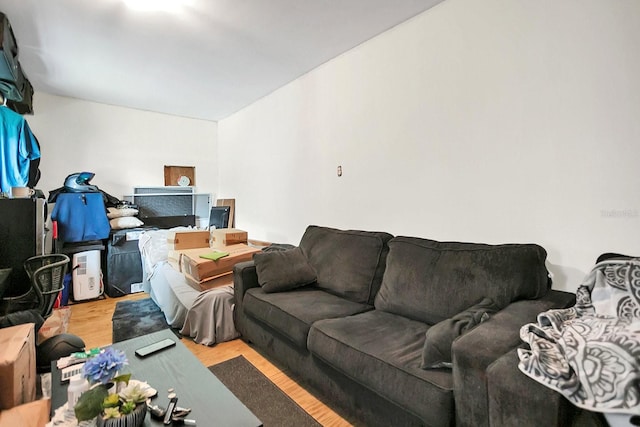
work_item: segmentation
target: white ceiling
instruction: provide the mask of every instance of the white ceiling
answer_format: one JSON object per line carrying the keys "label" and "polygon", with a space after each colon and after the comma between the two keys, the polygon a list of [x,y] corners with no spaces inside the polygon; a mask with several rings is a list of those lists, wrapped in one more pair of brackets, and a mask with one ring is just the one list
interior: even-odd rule
{"label": "white ceiling", "polygon": [[207,120],[219,120],[237,111],[327,61],[442,1],[438,0],[135,0],[163,6],[164,10],[145,10],[131,6],[133,0],[0,0],[0,11],[8,16],[18,42],[20,63],[36,91],[127,107]]}

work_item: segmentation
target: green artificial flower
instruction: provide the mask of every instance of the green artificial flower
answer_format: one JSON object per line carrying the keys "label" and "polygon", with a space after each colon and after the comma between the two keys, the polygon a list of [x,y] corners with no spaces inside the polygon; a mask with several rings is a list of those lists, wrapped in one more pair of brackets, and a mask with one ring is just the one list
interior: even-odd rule
{"label": "green artificial flower", "polygon": [[109,408],[118,407],[119,405],[119,396],[116,394],[110,394],[103,400],[102,407],[105,408]]}
{"label": "green artificial flower", "polygon": [[105,408],[103,418],[105,419],[114,418],[118,418],[122,415],[121,414],[118,407],[113,407],[109,408]]}
{"label": "green artificial flower", "polygon": [[120,411],[121,411],[123,415],[129,414],[135,409],[136,405],[136,403],[131,401],[127,401],[120,407]]}

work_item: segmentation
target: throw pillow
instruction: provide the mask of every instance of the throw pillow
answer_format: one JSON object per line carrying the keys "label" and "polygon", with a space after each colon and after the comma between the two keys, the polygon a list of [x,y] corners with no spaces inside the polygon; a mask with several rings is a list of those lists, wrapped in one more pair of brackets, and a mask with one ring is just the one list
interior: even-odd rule
{"label": "throw pillow", "polygon": [[115,230],[122,229],[133,228],[138,227],[145,224],[136,217],[120,217],[118,218],[114,218],[109,221],[111,228]]}
{"label": "throw pillow", "polygon": [[315,270],[308,262],[300,247],[288,250],[255,253],[253,257],[259,284],[266,293],[285,291],[307,285],[315,282],[317,277]]}
{"label": "throw pillow", "polygon": [[107,215],[108,219],[112,219],[121,217],[125,217],[134,216],[138,214],[138,209],[132,208],[118,208],[110,207],[106,209],[108,210],[108,211]]}
{"label": "throw pillow", "polygon": [[421,369],[451,368],[452,364],[451,347],[454,340],[458,337],[489,318],[490,314],[496,313],[499,309],[491,298],[484,298],[481,302],[450,318],[433,325],[426,333],[426,338],[423,349]]}

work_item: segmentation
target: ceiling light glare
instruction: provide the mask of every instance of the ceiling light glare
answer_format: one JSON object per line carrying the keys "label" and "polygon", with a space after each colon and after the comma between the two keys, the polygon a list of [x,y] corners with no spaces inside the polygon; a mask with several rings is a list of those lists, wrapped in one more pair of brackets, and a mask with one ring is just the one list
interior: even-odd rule
{"label": "ceiling light glare", "polygon": [[144,11],[157,11],[176,12],[180,10],[183,6],[187,4],[189,0],[124,0],[124,3],[130,8],[135,10]]}

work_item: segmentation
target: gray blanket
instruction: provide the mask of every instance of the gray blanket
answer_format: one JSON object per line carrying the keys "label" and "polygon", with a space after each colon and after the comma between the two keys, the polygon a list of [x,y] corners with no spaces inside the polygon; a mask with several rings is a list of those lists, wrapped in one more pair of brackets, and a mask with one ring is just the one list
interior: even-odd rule
{"label": "gray blanket", "polygon": [[234,299],[234,291],[233,286],[224,286],[202,292],[197,296],[192,306],[188,311],[184,324],[180,332],[184,335],[192,337],[198,343],[211,346],[216,343],[228,341],[236,338],[240,335],[235,328],[233,317]]}
{"label": "gray blanket", "polygon": [[[142,233],[139,240],[143,269],[143,282],[146,290],[157,305],[161,308],[169,325],[180,330],[183,335],[192,337],[196,343],[209,345],[233,339],[239,336],[233,321],[234,294],[232,286],[227,286],[202,292],[193,288],[187,281],[184,275],[168,264],[167,230],[150,230]],[[182,230],[185,228],[178,228],[172,230]]]}
{"label": "gray blanket", "polygon": [[522,340],[529,344],[531,350],[519,349],[519,369],[531,378],[561,393],[571,402],[580,408],[607,413],[640,414],[640,257],[628,260],[611,260],[598,263],[578,289],[576,306],[568,309],[550,310],[539,315],[536,323],[524,325],[520,333]]}

